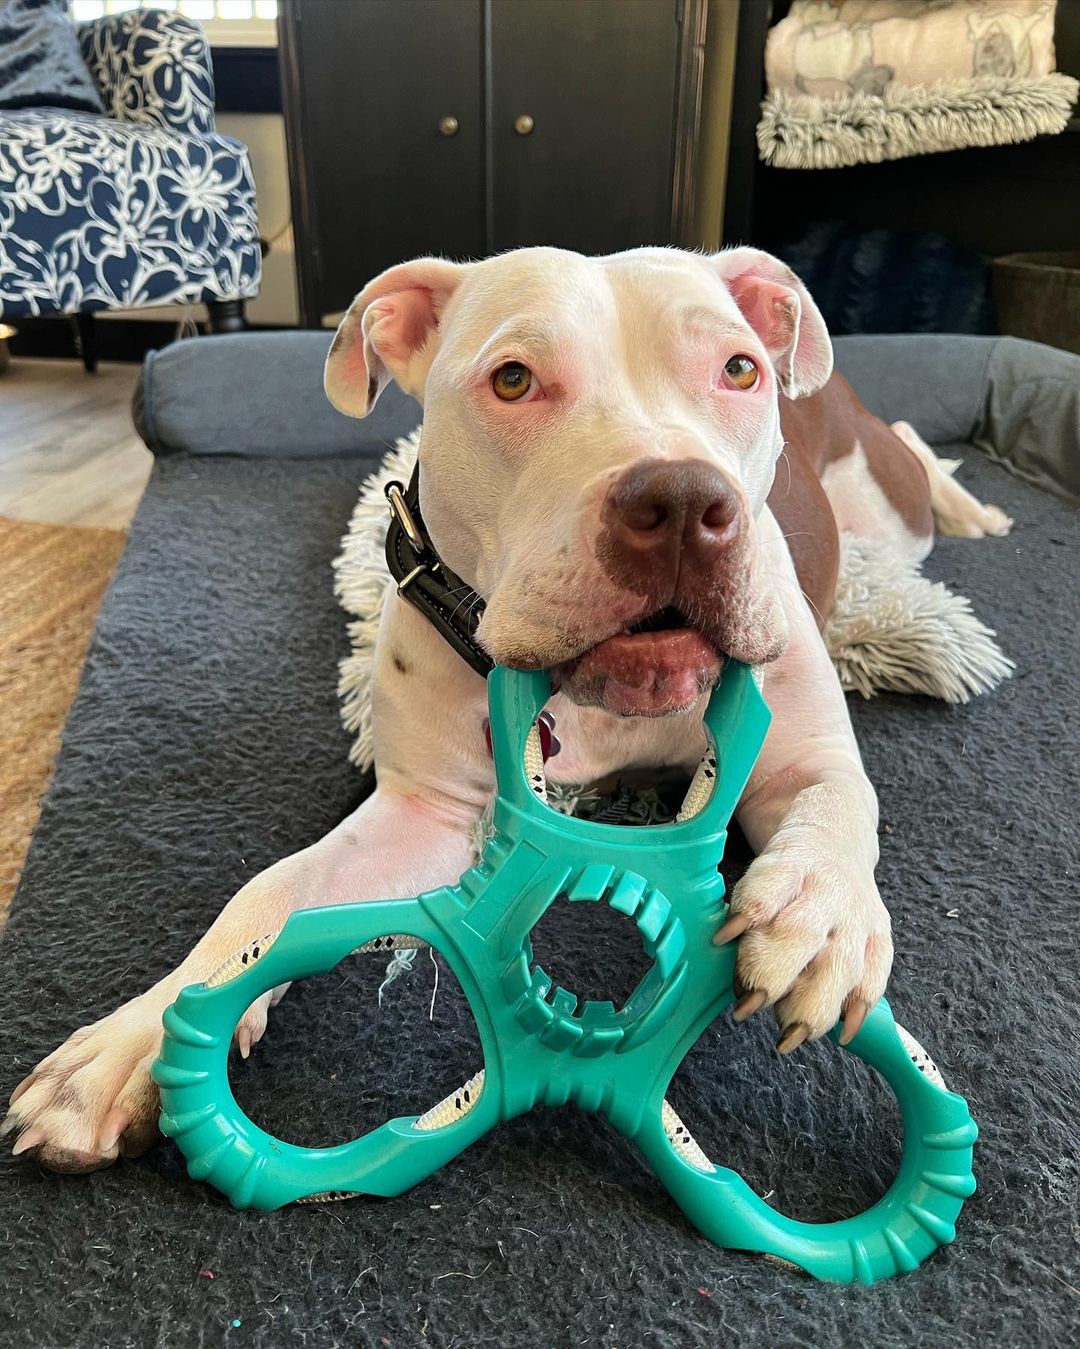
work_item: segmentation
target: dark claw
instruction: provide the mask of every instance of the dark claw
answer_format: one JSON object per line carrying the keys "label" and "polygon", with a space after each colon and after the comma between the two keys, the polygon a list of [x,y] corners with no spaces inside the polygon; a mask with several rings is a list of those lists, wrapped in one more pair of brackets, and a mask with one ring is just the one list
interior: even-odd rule
{"label": "dark claw", "polygon": [[839,1039],[840,1045],[845,1046],[854,1038],[861,1028],[869,1011],[869,1006],[863,999],[857,999],[851,1003],[844,1015],[842,1021],[842,1029]]}
{"label": "dark claw", "polygon": [[737,1022],[742,1022],[762,1009],[768,1001],[768,994],[763,990],[752,990],[739,1000],[733,1011],[733,1019]]}
{"label": "dark claw", "polygon": [[790,1053],[807,1039],[810,1029],[803,1023],[797,1023],[787,1029],[777,1044],[777,1050],[782,1056]]}
{"label": "dark claw", "polygon": [[722,945],[741,936],[750,925],[750,918],[747,913],[730,915],[714,935],[713,941],[715,945]]}

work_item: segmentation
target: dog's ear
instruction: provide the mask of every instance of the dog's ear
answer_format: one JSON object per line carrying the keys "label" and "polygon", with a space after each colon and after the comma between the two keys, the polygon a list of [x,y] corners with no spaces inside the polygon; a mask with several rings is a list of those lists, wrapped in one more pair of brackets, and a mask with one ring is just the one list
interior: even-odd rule
{"label": "dog's ear", "polygon": [[331,404],[348,416],[365,417],[391,378],[405,391],[419,398],[435,350],[431,339],[438,329],[443,308],[465,274],[467,266],[435,258],[422,258],[390,268],[371,281],[355,299],[340,324],[328,354],[324,375],[324,387]]}
{"label": "dog's ear", "polygon": [[768,253],[748,247],[738,247],[713,255],[710,261],[729,290],[743,316],[764,344],[775,368],[780,388],[788,397],[795,398],[815,392],[825,384],[833,369],[833,351],[824,320],[805,286],[785,264]]}

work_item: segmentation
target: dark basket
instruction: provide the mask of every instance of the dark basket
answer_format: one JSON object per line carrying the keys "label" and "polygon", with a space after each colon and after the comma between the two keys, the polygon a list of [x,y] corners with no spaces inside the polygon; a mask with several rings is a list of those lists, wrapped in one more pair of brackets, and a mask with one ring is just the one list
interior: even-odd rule
{"label": "dark basket", "polygon": [[1080,251],[1015,253],[996,258],[993,265],[993,294],[999,330],[1005,334],[1030,339],[1080,354]]}

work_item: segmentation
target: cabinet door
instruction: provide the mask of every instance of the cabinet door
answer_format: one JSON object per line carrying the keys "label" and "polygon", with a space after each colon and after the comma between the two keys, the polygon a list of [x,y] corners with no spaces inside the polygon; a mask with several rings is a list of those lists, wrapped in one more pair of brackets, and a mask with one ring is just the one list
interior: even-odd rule
{"label": "cabinet door", "polygon": [[[498,249],[537,244],[559,245],[591,254],[643,244],[670,242],[673,155],[680,0],[490,0],[491,119],[492,171],[489,186],[493,246]],[[530,132],[519,122],[524,117],[533,119]]]}
{"label": "cabinet door", "polygon": [[[283,76],[298,197],[299,248],[313,254],[311,307],[325,313],[344,308],[359,288],[381,269],[420,254],[433,253],[455,258],[485,253],[482,0],[292,0],[283,9]],[[456,133],[450,134],[445,118],[457,119]]]}

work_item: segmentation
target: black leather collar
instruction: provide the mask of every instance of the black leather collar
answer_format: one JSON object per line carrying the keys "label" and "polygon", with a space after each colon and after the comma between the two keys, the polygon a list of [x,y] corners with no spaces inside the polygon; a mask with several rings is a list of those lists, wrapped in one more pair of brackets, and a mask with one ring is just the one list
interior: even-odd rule
{"label": "black leather collar", "polygon": [[475,634],[484,610],[484,601],[441,561],[426,529],[419,506],[419,467],[417,463],[406,489],[400,482],[390,482],[385,490],[392,513],[386,540],[386,556],[389,569],[397,584],[399,594],[415,607],[471,667],[486,679],[493,667],[493,662],[475,640]]}

